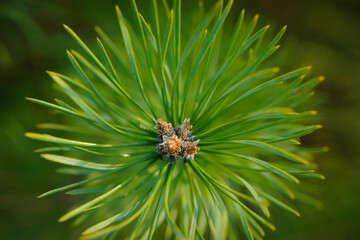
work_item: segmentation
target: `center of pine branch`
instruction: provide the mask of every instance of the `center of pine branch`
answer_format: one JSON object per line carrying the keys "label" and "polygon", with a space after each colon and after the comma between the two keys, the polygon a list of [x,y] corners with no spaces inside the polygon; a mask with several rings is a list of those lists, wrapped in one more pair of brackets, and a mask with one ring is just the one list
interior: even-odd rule
{"label": "center of pine branch", "polygon": [[174,164],[177,159],[181,159],[185,162],[189,161],[189,159],[194,159],[194,157],[200,149],[197,145],[200,140],[194,141],[194,137],[191,133],[192,125],[190,125],[190,119],[185,119],[182,124],[174,128],[171,123],[164,122],[160,117],[157,121],[155,128],[159,134],[157,140],[156,151],[162,154],[166,158],[164,159]]}

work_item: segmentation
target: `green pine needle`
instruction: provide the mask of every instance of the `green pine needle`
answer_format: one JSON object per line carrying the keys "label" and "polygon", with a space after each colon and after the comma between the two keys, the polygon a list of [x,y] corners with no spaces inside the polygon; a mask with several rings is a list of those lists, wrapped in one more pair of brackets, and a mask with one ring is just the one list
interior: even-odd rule
{"label": "green pine needle", "polygon": [[[265,234],[263,227],[275,230],[269,219],[273,205],[297,216],[301,215],[293,206],[293,201],[320,203],[301,192],[302,183],[310,178],[324,179],[323,175],[315,172],[312,154],[327,150],[323,148],[308,149],[300,145],[300,138],[322,127],[311,122],[316,110],[304,111],[316,85],[323,81],[323,76],[308,79],[310,67],[304,67],[285,73],[271,63],[271,57],[279,47],[278,43],[285,32],[286,25],[273,37],[267,32],[270,26],[258,27],[258,14],[249,19],[242,10],[233,30],[227,20],[234,0],[229,0],[225,6],[221,0],[204,15],[204,4],[200,0],[196,16],[189,21],[181,21],[190,16],[190,12],[183,12],[181,0],[173,0],[172,10],[167,2],[152,0],[149,5],[152,18],[148,20],[139,13],[135,0],[129,3],[134,18],[128,22],[118,6],[116,10],[122,42],[118,41],[99,27],[94,27],[99,36],[96,41],[101,53],[98,57],[70,27],[63,25],[81,51],[71,50],[66,52],[75,72],[70,76],[48,71],[64,100],[55,99],[53,103],[32,98],[28,100],[69,116],[63,124],[51,123],[38,124],[38,128],[52,134],[26,133],[25,137],[53,144],[37,150],[44,159],[69,166],[58,169],[59,173],[86,176],[82,181],[54,189],[43,194],[39,198],[60,192],[81,197],[85,200],[60,218],[60,222],[75,218],[76,223],[82,222],[89,225],[80,238],[124,239],[226,239],[231,236],[261,239]],[[193,124],[193,129],[185,123]]]}

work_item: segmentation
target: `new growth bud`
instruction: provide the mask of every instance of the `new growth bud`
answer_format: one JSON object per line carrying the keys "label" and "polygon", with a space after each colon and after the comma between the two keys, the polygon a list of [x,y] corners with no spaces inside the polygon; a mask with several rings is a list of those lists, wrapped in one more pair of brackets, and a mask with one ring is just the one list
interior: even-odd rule
{"label": "new growth bud", "polygon": [[194,141],[194,137],[191,133],[192,125],[190,125],[190,119],[185,119],[182,124],[178,126],[174,129],[171,123],[166,123],[161,118],[157,120],[156,128],[159,135],[156,147],[156,151],[160,153],[165,156],[165,159],[171,163],[175,163],[176,159],[182,159],[185,163],[190,159],[194,159],[194,157],[200,149],[197,145],[200,140]]}

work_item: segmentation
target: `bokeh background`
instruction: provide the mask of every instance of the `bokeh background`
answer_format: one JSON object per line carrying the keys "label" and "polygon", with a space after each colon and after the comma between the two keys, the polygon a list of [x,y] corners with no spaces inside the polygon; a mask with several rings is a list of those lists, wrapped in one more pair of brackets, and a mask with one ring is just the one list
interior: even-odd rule
{"label": "bokeh background", "polygon": [[[75,200],[62,194],[36,200],[36,196],[52,188],[69,183],[75,180],[55,173],[55,165],[40,158],[33,150],[38,147],[40,143],[24,138],[24,131],[36,131],[36,123],[60,121],[59,116],[50,114],[42,107],[26,102],[25,96],[48,100],[52,100],[56,92],[52,88],[52,82],[44,70],[52,70],[66,73],[70,66],[65,53],[65,49],[70,49],[76,45],[63,29],[62,24],[67,23],[91,45],[95,45],[95,34],[93,27],[98,24],[110,32],[119,32],[113,5],[118,4],[126,10],[129,0],[93,0],[56,0],[52,1],[28,0],[2,0],[0,4],[0,239],[40,239],[75,239],[79,232],[71,227],[71,223],[56,223],[58,219]],[[303,206],[300,212],[303,217],[297,218],[282,212],[275,212],[273,216],[277,231],[267,233],[267,239],[359,239],[360,217],[360,0],[320,0],[304,1],[274,0],[237,0],[233,8],[231,17],[235,25],[235,15],[244,8],[250,16],[259,12],[262,25],[270,23],[274,30],[288,24],[288,29],[282,42],[282,48],[274,59],[283,69],[292,69],[299,66],[313,65],[313,75],[324,75],[327,80],[315,89],[321,101],[319,109],[318,121],[325,127],[302,140],[305,144],[311,146],[329,146],[330,151],[317,156],[319,171],[327,177],[325,181],[317,183],[318,193],[316,197],[324,204],[321,211],[309,206]],[[140,10],[145,9],[149,1],[137,0]],[[184,0],[183,7],[189,9],[194,5],[194,1]],[[211,1],[204,1],[206,5],[211,5]]]}

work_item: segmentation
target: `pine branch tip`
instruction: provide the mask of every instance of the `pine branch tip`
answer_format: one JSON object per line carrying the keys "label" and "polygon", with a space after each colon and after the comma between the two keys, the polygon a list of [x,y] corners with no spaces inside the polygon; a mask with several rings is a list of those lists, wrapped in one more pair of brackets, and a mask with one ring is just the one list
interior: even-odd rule
{"label": "pine branch tip", "polygon": [[[317,168],[311,165],[306,167],[300,165],[302,164],[307,165],[314,162],[307,161],[310,157],[303,158],[301,154],[297,155],[297,151],[295,149],[299,148],[300,141],[296,140],[301,138],[295,136],[303,136],[323,127],[322,125],[310,124],[305,122],[301,127],[288,127],[291,135],[279,136],[274,136],[270,135],[266,138],[266,128],[272,127],[276,129],[286,124],[296,124],[305,118],[310,118],[318,113],[317,111],[308,109],[298,113],[297,105],[314,93],[310,88],[324,80],[324,76],[319,76],[313,77],[305,83],[301,82],[305,77],[309,75],[308,71],[313,67],[309,66],[300,66],[295,70],[288,73],[284,73],[276,74],[281,71],[279,67],[274,67],[271,62],[267,67],[254,71],[254,85],[258,83],[256,79],[263,81],[262,77],[266,83],[260,87],[253,86],[254,88],[235,99],[230,99],[234,102],[225,107],[227,94],[231,94],[236,95],[241,92],[235,92],[241,79],[240,78],[252,79],[253,73],[248,70],[239,72],[239,79],[234,79],[234,86],[228,90],[224,87],[224,94],[220,92],[220,100],[215,99],[212,96],[213,92],[215,97],[219,90],[223,91],[221,84],[228,78],[232,78],[231,71],[233,57],[242,49],[242,45],[237,46],[236,41],[249,31],[249,39],[244,40],[244,60],[249,61],[252,65],[253,57],[258,57],[259,51],[263,51],[264,59],[277,51],[281,45],[278,42],[287,28],[287,25],[274,28],[274,38],[264,51],[262,39],[266,34],[271,25],[257,26],[259,14],[249,14],[249,17],[244,17],[245,9],[241,10],[240,14],[236,14],[237,20],[233,36],[234,46],[230,47],[227,54],[220,52],[218,56],[212,53],[215,36],[223,34],[224,33],[218,33],[218,29],[225,29],[222,25],[223,22],[227,22],[226,18],[231,8],[234,4],[235,0],[218,0],[209,13],[204,14],[203,22],[200,21],[200,27],[197,28],[193,38],[189,39],[191,44],[184,46],[184,49],[180,48],[188,36],[183,31],[188,28],[186,25],[187,21],[181,23],[181,17],[187,16],[182,14],[181,7],[181,0],[174,0],[173,9],[169,8],[167,1],[164,1],[164,8],[158,11],[165,16],[158,16],[157,9],[157,0],[153,0],[154,5],[152,15],[157,18],[155,23],[150,18],[147,23],[142,14],[138,11],[135,0],[131,0],[132,8],[132,17],[136,18],[136,28],[131,29],[131,23],[127,18],[127,9],[123,8],[124,16],[119,6],[115,4],[116,16],[120,27],[122,38],[121,44],[126,46],[117,46],[109,34],[109,37],[98,25],[92,26],[96,33],[96,41],[101,52],[103,58],[101,59],[87,47],[71,28],[64,24],[63,27],[80,46],[86,52],[84,56],[72,49],[65,50],[70,61],[87,85],[74,79],[61,74],[50,71],[45,71],[54,81],[53,85],[65,92],[72,98],[73,102],[69,104],[57,99],[55,103],[48,102],[27,97],[25,97],[26,100],[50,107],[54,110],[62,112],[85,120],[105,130],[110,130],[115,132],[128,133],[124,136],[132,136],[137,139],[133,143],[124,137],[124,143],[119,143],[111,145],[101,139],[95,143],[91,143],[62,138],[40,133],[32,133],[28,132],[23,135],[32,139],[60,145],[60,147],[41,148],[34,150],[41,158],[52,161],[78,167],[79,166],[88,169],[78,169],[74,167],[62,168],[58,172],[69,174],[87,175],[93,173],[91,169],[104,170],[108,171],[122,168],[123,164],[108,163],[102,164],[96,161],[92,162],[88,162],[84,160],[73,158],[72,154],[66,151],[81,150],[86,153],[98,154],[100,156],[109,156],[114,153],[115,156],[127,157],[121,149],[118,153],[115,148],[135,148],[134,153],[131,149],[128,156],[137,156],[137,150],[144,146],[140,141],[146,141],[145,146],[152,146],[153,150],[144,149],[139,153],[153,158],[149,160],[154,162],[160,160],[164,163],[158,173],[152,172],[152,176],[158,176],[160,188],[156,190],[154,194],[162,194],[161,191],[170,192],[164,201],[167,202],[167,197],[171,198],[174,194],[178,194],[177,189],[172,193],[173,188],[170,184],[173,175],[174,169],[178,159],[183,160],[186,170],[189,170],[189,185],[197,185],[197,181],[192,182],[191,174],[198,175],[205,184],[213,198],[215,207],[227,208],[227,202],[222,203],[221,198],[217,196],[217,192],[213,193],[212,187],[222,186],[222,182],[214,184],[211,179],[221,178],[225,173],[219,171],[218,176],[214,167],[214,176],[205,168],[202,167],[201,160],[211,153],[218,154],[223,152],[223,155],[234,156],[237,154],[230,154],[231,149],[236,147],[234,142],[253,147],[259,147],[273,154],[279,155],[282,160],[289,160],[297,163],[288,167],[279,164],[279,168],[276,164],[267,163],[266,159],[267,155],[264,154],[264,160],[253,157],[249,152],[249,156],[243,155],[243,158],[250,161],[249,165],[232,163],[232,157],[223,165],[227,168],[233,166],[251,170],[271,172],[283,178],[285,187],[281,189],[287,200],[296,198],[291,190],[286,188],[286,183],[291,183],[291,187],[296,187],[294,183],[299,184],[306,180],[305,177],[320,178],[324,180],[325,176],[315,173],[309,174],[312,170],[303,170]],[[230,118],[228,123],[227,117],[231,115],[230,107],[234,107],[241,100],[260,90],[269,91],[268,89],[272,90],[271,86],[276,87],[280,87],[283,92],[273,97],[267,102],[254,109],[250,109],[246,116],[253,120],[254,118],[254,129],[251,124],[248,130],[248,125],[240,126],[240,119],[233,123]],[[132,97],[132,89],[129,89],[129,95],[127,89],[123,90],[123,83],[117,85],[117,81],[121,81],[128,78],[128,73],[135,75],[135,80],[144,79],[144,87],[147,88],[147,76],[153,77],[155,86],[149,90],[150,95],[159,91],[159,98],[149,102],[149,109],[141,102],[137,103],[137,99]],[[142,112],[132,112],[135,108],[130,107],[125,109],[123,113],[119,105],[119,110],[111,100],[116,98],[111,95],[107,96],[108,92],[104,92],[104,100],[100,93],[102,89],[99,87],[99,95],[97,89],[91,85],[90,78],[94,76],[94,86],[96,85],[95,80],[100,74],[104,78],[99,77],[116,93],[120,92]],[[276,232],[276,227],[270,223],[271,219],[270,209],[269,205],[274,203],[263,197],[259,191],[260,196],[253,194],[255,199],[258,203],[255,210],[266,227]],[[206,69],[209,61],[209,68],[212,68],[212,60],[206,61],[213,56],[223,60],[222,54],[225,54],[224,60],[230,59],[220,70],[218,79],[214,80],[214,85],[206,86],[207,82],[200,82],[200,77],[207,78],[210,76],[210,70]],[[187,89],[183,92],[183,84],[187,84],[183,79],[180,72],[203,75],[198,78],[198,75],[194,75],[193,85],[198,84],[203,84],[204,90],[196,99],[192,99],[196,93],[187,95]],[[162,133],[156,136],[156,131],[152,129],[150,124],[161,118],[171,123],[166,124],[174,124],[172,134]],[[185,116],[191,116],[194,121],[194,131],[201,139],[205,139],[204,144],[194,139],[195,137],[189,129],[186,135],[181,123]],[[79,239],[91,239],[104,233],[101,229],[96,231],[92,228],[86,230],[81,233]],[[71,188],[78,185],[70,185],[55,189],[40,195],[36,198],[41,198],[59,191],[65,191],[65,194],[72,195]],[[83,128],[80,129],[66,125],[50,126],[45,127],[51,129],[83,133]],[[136,63],[139,53],[143,55],[143,53],[151,55],[151,60],[155,64],[143,67],[141,61]],[[250,239],[265,235],[264,231],[260,228],[259,232],[255,232],[252,221],[249,221],[248,228],[250,236],[248,235]],[[64,222],[71,219],[76,215],[86,211],[71,211],[60,217],[57,222]],[[116,57],[122,64],[121,69],[116,69],[115,63],[113,67],[104,47],[108,48],[110,55]],[[108,188],[94,186],[94,188],[78,193],[95,194]],[[226,121],[213,129],[212,120],[220,122],[217,118],[221,113],[226,113],[223,117]],[[191,191],[186,191],[185,196],[190,198],[195,188],[200,194],[204,187],[202,185],[198,191],[198,186],[191,186]],[[313,149],[308,149],[309,156],[313,153],[324,151],[328,151],[327,147],[317,147]],[[265,134],[264,140],[255,138],[257,134],[252,135],[254,131],[263,131]],[[162,19],[166,19],[167,25],[166,32],[164,37],[161,36],[165,26],[160,25]],[[250,136],[247,140],[241,139],[235,140],[234,136],[238,136],[242,134],[247,134]],[[301,216],[297,211],[285,205],[286,210],[299,217]],[[175,229],[178,220],[174,219],[175,226],[173,230],[175,234],[181,236],[183,231],[182,226],[180,233]],[[201,60],[191,59],[193,55],[196,56],[210,56]],[[109,110],[115,111],[107,114],[107,109],[103,110],[101,105],[109,105]],[[295,100],[289,104],[283,104],[279,101],[287,102],[287,97]],[[107,192],[100,196],[112,198],[117,197],[115,193],[112,197]],[[205,11],[203,7],[205,1],[199,0],[198,3],[201,9]],[[137,46],[137,40],[144,42],[142,48]],[[191,112],[190,99],[194,102],[193,112]],[[262,169],[257,167],[252,168],[252,164],[262,165]],[[211,92],[213,86],[219,86],[217,91]],[[117,114],[120,118],[124,114],[124,119],[116,121]],[[194,230],[195,235],[198,230],[195,220]],[[175,208],[170,205],[170,211],[166,210],[165,215]],[[143,224],[148,222],[144,214],[144,222],[140,221]],[[216,110],[217,106],[223,107],[220,111]],[[207,111],[212,107],[217,111]],[[61,147],[67,145],[75,149]],[[159,190],[164,182],[164,190]],[[205,148],[203,152],[199,151],[202,146]],[[225,99],[224,107],[220,101]],[[85,72],[89,74],[89,79],[85,76]],[[94,100],[94,104],[88,102],[88,100]],[[133,216],[133,212],[129,212],[129,217]],[[106,232],[115,228],[106,228]],[[142,35],[137,36],[139,31],[142,31]],[[243,194],[248,196],[253,200],[247,192]],[[142,85],[140,80],[135,84]],[[177,90],[175,83],[180,84]],[[145,95],[147,94],[148,89],[144,89]],[[186,97],[190,98],[187,103],[185,101]],[[190,122],[190,118],[185,118],[184,123],[186,120]],[[122,74],[124,68],[129,69]],[[150,173],[152,168],[145,170]],[[194,61],[196,66],[190,66]],[[159,100],[165,106],[160,106]],[[256,236],[252,235],[251,231],[254,231]],[[92,99],[93,95],[99,99]],[[270,121],[277,125],[270,125]],[[156,59],[158,53],[160,60]],[[79,184],[87,184],[87,179],[85,182]],[[250,186],[248,190],[253,193]],[[165,107],[163,112],[160,107]],[[141,94],[144,94],[141,86]],[[159,110],[156,106],[159,102]],[[194,160],[194,154],[198,155]],[[147,204],[153,204],[152,200]],[[200,41],[199,48],[196,46]],[[125,48],[124,55],[121,53]],[[79,104],[75,107],[74,102]],[[276,204],[282,205],[281,201]],[[146,96],[144,102],[148,101]],[[119,71],[119,78],[116,76]],[[150,29],[152,25],[155,29]],[[218,47],[214,44],[214,49]],[[235,59],[234,64],[238,64]],[[224,80],[220,78],[224,75]],[[264,96],[268,96],[265,91]],[[85,96],[90,93],[90,97]],[[94,105],[99,103],[99,107]],[[231,220],[231,216],[226,216]],[[155,223],[155,228],[159,227]],[[131,236],[136,238],[136,234]],[[197,62],[194,60],[199,61],[199,67]],[[184,86],[190,86],[190,79],[189,84]],[[182,220],[180,215],[179,222]],[[154,104],[154,110],[151,108]],[[183,96],[184,100],[180,101]],[[109,224],[114,225],[111,221]],[[164,80],[163,84],[160,80]],[[260,117],[260,121],[256,120]],[[220,144],[217,148],[216,144]],[[112,189],[108,192],[112,193]],[[42,128],[37,125],[37,128]]]}

